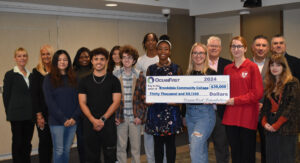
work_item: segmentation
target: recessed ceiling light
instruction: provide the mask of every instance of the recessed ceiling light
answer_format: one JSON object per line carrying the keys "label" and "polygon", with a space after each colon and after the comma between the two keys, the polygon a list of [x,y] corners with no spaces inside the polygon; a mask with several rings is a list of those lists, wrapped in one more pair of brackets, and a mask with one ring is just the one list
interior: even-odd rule
{"label": "recessed ceiling light", "polygon": [[115,7],[119,5],[114,3],[108,3],[110,4],[106,4],[105,6],[110,7]]}

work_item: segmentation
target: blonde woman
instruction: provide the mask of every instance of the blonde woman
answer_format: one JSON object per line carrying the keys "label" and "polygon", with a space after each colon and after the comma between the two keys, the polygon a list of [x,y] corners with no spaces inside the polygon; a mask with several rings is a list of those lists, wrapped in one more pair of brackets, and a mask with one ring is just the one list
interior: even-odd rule
{"label": "blonde woman", "polygon": [[39,58],[39,62],[37,66],[32,70],[32,84],[31,88],[34,113],[36,114],[36,123],[39,139],[39,146],[38,150],[39,154],[39,162],[42,163],[51,163],[52,157],[52,143],[50,129],[48,123],[48,110],[47,106],[45,102],[44,95],[42,89],[43,82],[46,75],[51,72],[51,62],[54,51],[53,47],[49,45],[43,45],[40,49]]}
{"label": "blonde woman", "polygon": [[266,85],[264,102],[262,110],[262,125],[265,129],[266,133],[266,163],[292,163],[296,162],[296,155],[297,141],[299,130],[299,112],[298,108],[300,104],[299,101],[299,86],[300,88],[299,82],[297,78],[293,77],[290,70],[286,60],[284,56],[280,54],[274,54],[271,58],[269,63],[265,81]]}
{"label": "blonde woman", "polygon": [[[216,118],[214,108],[213,110],[213,105],[209,104],[210,105],[204,104],[186,104],[186,108],[187,108],[185,117],[188,131],[190,146],[190,154],[192,163],[208,163],[208,156],[207,141],[211,134],[215,125]],[[187,71],[187,75],[216,75],[217,73],[213,70],[209,68],[208,61],[207,50],[206,46],[200,43],[195,43],[192,47],[190,52],[189,59],[189,63]]]}
{"label": "blonde woman", "polygon": [[7,122],[8,120],[11,124],[12,138],[12,155],[14,163],[30,163],[31,143],[34,127],[33,118],[32,103],[30,93],[31,81],[30,77],[30,73],[25,67],[28,61],[28,52],[23,48],[21,47],[15,50],[14,57],[16,65],[11,71],[6,72],[3,83],[3,101],[5,109]]}

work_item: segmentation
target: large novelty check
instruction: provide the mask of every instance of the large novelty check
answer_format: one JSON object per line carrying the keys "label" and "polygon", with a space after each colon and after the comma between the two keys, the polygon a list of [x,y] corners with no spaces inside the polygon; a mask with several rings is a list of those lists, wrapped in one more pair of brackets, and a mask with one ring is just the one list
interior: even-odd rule
{"label": "large novelty check", "polygon": [[146,102],[149,103],[225,103],[230,97],[230,92],[229,75],[217,75],[213,76],[209,75],[207,76],[147,76],[146,83]]}

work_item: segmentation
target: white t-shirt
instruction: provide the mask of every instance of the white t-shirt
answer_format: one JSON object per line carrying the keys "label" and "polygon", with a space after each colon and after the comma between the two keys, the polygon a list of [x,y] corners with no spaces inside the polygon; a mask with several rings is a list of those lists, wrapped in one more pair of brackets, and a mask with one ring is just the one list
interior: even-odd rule
{"label": "white t-shirt", "polygon": [[159,58],[157,54],[156,56],[151,58],[149,57],[145,54],[146,55],[144,55],[141,57],[139,57],[137,62],[136,67],[139,71],[143,72],[143,74],[146,78],[146,73],[149,66],[158,62],[159,62]]}

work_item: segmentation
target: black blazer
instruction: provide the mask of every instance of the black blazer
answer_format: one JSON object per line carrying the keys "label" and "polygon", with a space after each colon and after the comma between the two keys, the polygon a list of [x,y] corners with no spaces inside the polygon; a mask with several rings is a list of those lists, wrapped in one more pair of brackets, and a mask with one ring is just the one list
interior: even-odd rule
{"label": "black blazer", "polygon": [[287,61],[293,76],[297,78],[299,81],[300,79],[300,62],[299,58],[292,56],[287,53],[285,53],[285,57]]}
{"label": "black blazer", "polygon": [[[219,57],[217,72],[218,75],[223,75],[224,73],[224,69],[227,65],[232,63],[233,62],[229,60],[221,57]],[[217,111],[220,118],[222,119],[224,114],[226,105],[217,105]]]}
{"label": "black blazer", "polygon": [[[3,83],[4,83],[3,88],[3,101],[5,109],[7,121],[15,121],[32,120],[33,116],[33,112],[32,105],[30,89],[27,85],[22,75],[21,75],[17,73],[12,70],[11,70],[7,72],[6,72]],[[29,77],[30,84],[31,86],[31,74]]]}
{"label": "black blazer", "polygon": [[41,112],[46,121],[48,120],[48,109],[46,104],[45,101],[43,90],[42,85],[43,87],[43,83],[45,76],[43,76],[35,67],[32,71],[31,78],[31,83],[32,81],[31,88],[31,93],[33,108],[33,110],[35,114],[39,112]]}

